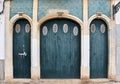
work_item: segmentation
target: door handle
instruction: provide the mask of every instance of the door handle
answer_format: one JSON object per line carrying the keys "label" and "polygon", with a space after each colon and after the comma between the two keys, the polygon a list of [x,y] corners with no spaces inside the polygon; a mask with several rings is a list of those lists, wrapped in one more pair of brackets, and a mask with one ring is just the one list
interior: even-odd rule
{"label": "door handle", "polygon": [[18,55],[23,56],[27,56],[27,53],[25,51],[22,53],[18,53]]}

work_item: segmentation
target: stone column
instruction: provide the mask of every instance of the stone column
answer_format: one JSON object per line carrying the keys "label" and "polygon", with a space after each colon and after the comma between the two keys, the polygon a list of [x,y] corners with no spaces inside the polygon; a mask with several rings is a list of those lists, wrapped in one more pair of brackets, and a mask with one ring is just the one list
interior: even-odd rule
{"label": "stone column", "polygon": [[115,27],[115,20],[114,22],[111,18],[110,25],[110,29],[108,31],[108,36],[109,36],[108,40],[109,44],[108,42],[109,48],[109,52],[108,50],[109,54],[108,57],[109,55],[108,60],[108,78],[111,79],[115,79],[116,75],[116,68],[115,64],[116,56],[116,39],[115,35],[116,37],[115,33],[116,35],[115,30],[116,30]]}
{"label": "stone column", "polygon": [[117,47],[116,42],[116,34],[115,21],[113,17],[113,6],[115,2],[115,0],[111,0],[111,18],[109,23],[110,27],[108,31],[108,33],[109,39],[108,37],[109,44],[108,42],[109,46],[109,52],[108,50],[109,54],[108,61],[109,59],[108,64],[108,78],[113,80],[114,79],[116,78],[116,45]]}
{"label": "stone column", "polygon": [[11,51],[12,47],[13,46],[9,45],[12,41],[12,39],[8,37],[12,37],[12,33],[11,35],[12,31],[11,33],[9,24],[10,22],[9,23],[10,12],[10,0],[6,0],[5,3],[5,80],[9,80],[9,81],[13,78],[13,74],[12,61],[12,56],[11,58],[12,54],[12,49]]}
{"label": "stone column", "polygon": [[90,53],[89,48],[89,33],[88,20],[88,0],[83,0],[83,19],[84,27],[82,31],[82,40],[81,38],[82,42],[81,44],[82,48],[82,51],[81,62],[82,60],[81,65],[81,79],[89,79],[89,51]]}
{"label": "stone column", "polygon": [[37,42],[39,41],[36,41],[40,39],[37,39],[37,35],[38,31],[36,30],[38,30],[37,25],[37,19],[38,5],[38,0],[33,0],[33,20],[32,25],[33,23],[32,34],[31,38],[32,36],[31,40],[32,38],[31,42],[32,40],[31,45],[31,63],[32,61],[31,66],[31,75],[32,79],[37,80],[35,79],[40,79],[40,66],[39,59],[40,61],[39,57],[38,53],[39,55],[38,51],[39,53],[38,49],[39,47]]}

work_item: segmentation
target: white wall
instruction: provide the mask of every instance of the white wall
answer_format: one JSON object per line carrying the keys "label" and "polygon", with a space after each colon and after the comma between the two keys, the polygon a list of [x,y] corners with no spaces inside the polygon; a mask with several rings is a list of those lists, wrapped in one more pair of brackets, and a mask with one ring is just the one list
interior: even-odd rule
{"label": "white wall", "polygon": [[[117,45],[116,52],[116,64],[117,76],[117,80],[120,81],[120,10],[115,14],[116,28],[116,33],[117,43],[116,47]],[[115,6],[119,1],[120,3],[120,0],[116,0],[115,2]]]}
{"label": "white wall", "polygon": [[[0,80],[4,80],[4,59],[5,59],[5,14],[4,13],[0,14]],[[2,9],[0,5],[0,9]],[[1,4],[0,4],[1,5]]]}
{"label": "white wall", "polygon": [[5,16],[6,15],[2,14],[0,16],[0,60],[4,60],[5,58]]}
{"label": "white wall", "polygon": [[[116,24],[120,24],[120,10],[115,14]],[[120,0],[115,0],[115,5],[119,3],[120,1]]]}

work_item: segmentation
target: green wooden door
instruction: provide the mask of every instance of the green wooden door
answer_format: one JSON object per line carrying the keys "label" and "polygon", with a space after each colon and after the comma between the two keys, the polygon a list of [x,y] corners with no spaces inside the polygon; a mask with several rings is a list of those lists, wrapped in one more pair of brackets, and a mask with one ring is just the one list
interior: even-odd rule
{"label": "green wooden door", "polygon": [[31,76],[31,68],[30,70],[31,66],[31,56],[30,51],[31,53],[30,42],[31,37],[30,34],[31,34],[30,31],[30,25],[28,21],[24,19],[22,19],[18,20],[14,25],[13,34],[13,72],[14,78],[30,78]]}
{"label": "green wooden door", "polygon": [[99,19],[94,19],[96,20],[93,20],[90,26],[90,77],[93,78],[107,78],[108,68],[108,35],[107,26],[105,22]]}
{"label": "green wooden door", "polygon": [[81,41],[80,42],[81,37],[80,34],[81,36],[80,28],[79,24],[78,24],[73,21],[66,19],[52,19],[54,20],[50,20],[43,23],[40,29],[40,56],[41,74],[41,78],[80,78],[80,63],[81,51],[80,47]]}

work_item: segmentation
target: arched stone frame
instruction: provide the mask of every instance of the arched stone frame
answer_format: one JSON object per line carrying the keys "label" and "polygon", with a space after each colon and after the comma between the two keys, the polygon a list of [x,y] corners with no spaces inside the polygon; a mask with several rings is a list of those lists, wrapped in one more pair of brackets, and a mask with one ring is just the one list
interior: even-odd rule
{"label": "arched stone frame", "polygon": [[[46,15],[46,16],[39,20],[39,22],[38,22],[38,29],[37,29],[37,33],[38,35],[37,35],[38,42],[37,43],[38,43],[38,57],[39,57],[39,66],[40,66],[40,53],[39,52],[40,52],[40,39],[39,38],[40,38],[40,27],[42,25],[42,23],[44,23],[46,21],[51,19],[63,18],[63,19],[69,19],[74,21],[77,22],[80,26],[81,27],[81,40],[82,40],[82,36],[83,34],[82,33],[83,33],[83,22],[78,18],[74,16],[69,14],[67,14],[63,12],[61,13],[61,12],[59,13],[58,11],[57,13]],[[81,50],[83,46],[82,46],[82,43],[81,43]],[[81,54],[81,58],[82,58],[82,54]],[[80,73],[82,73],[81,71]],[[81,61],[82,62],[82,60]],[[82,41],[81,42],[82,42]],[[81,52],[82,53],[82,52]],[[82,67],[81,68],[82,68]],[[41,71],[40,71],[41,72]],[[41,78],[41,77],[40,78]]]}
{"label": "arched stone frame", "polygon": [[[23,13],[22,12],[20,16],[20,13],[17,14],[10,19],[9,24],[9,28],[6,28],[6,39],[7,37],[6,42],[6,51],[7,55],[6,53],[5,66],[5,80],[11,81],[13,78],[13,27],[16,21],[20,19],[24,19],[28,20],[29,24],[30,22],[31,28],[31,34],[32,32],[33,25],[32,24],[32,19],[27,15]],[[31,75],[32,77],[32,72]],[[31,36],[32,37],[32,33]],[[32,40],[32,38],[30,39]],[[31,56],[32,58],[32,55]],[[32,62],[32,59],[31,60]]]}
{"label": "arched stone frame", "polygon": [[[116,77],[116,73],[115,60],[115,47],[116,43],[115,42],[115,38],[113,38],[111,31],[113,28],[112,28],[114,24],[115,26],[114,22],[115,21],[113,21],[108,17],[105,15],[101,13],[100,14],[100,15],[96,13],[96,14],[90,17],[88,21],[88,30],[89,30],[91,22],[95,19],[100,19],[104,21],[107,25],[108,29],[108,79],[114,79]],[[90,62],[90,54],[89,56],[89,64]],[[89,34],[90,36],[90,31]],[[90,72],[89,75],[90,77]],[[90,46],[90,43],[89,44]]]}

